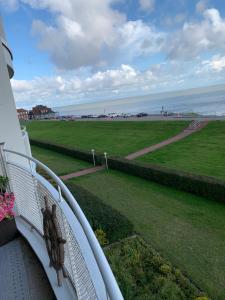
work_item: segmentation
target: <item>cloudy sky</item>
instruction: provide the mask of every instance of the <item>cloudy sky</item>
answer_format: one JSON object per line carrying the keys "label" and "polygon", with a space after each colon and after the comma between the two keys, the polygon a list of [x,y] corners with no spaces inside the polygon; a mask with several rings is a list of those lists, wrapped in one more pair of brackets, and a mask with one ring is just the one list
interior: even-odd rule
{"label": "cloudy sky", "polygon": [[15,76],[12,82],[14,93],[18,107],[30,107],[35,104],[46,104],[52,106],[60,106],[139,95],[199,87],[225,83],[225,6],[222,0],[104,0],[0,0],[0,8],[4,21],[6,34],[14,55]]}

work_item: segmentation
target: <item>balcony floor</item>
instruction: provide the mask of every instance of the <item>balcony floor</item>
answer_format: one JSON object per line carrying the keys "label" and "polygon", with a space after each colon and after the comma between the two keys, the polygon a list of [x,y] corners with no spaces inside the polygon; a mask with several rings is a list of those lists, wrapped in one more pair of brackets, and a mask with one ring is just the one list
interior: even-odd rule
{"label": "balcony floor", "polygon": [[21,236],[13,241],[1,247],[0,248],[0,300],[12,300],[16,299],[23,300],[36,300],[45,299],[47,300],[56,299],[47,278],[45,273],[39,261],[34,253],[30,247]]}

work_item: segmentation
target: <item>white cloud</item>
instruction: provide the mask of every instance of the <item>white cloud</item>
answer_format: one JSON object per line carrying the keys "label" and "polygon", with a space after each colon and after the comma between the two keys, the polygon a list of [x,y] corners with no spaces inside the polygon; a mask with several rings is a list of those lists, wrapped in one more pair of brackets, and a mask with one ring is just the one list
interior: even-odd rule
{"label": "white cloud", "polygon": [[220,15],[219,11],[215,9],[208,9],[203,12],[203,20],[199,23],[184,23],[182,30],[178,31],[174,36],[170,36],[167,44],[169,58],[174,59],[191,59],[195,58],[202,53],[208,51],[212,51],[225,50],[225,20]]}
{"label": "white cloud", "polygon": [[19,4],[17,0],[0,0],[0,6],[4,7],[4,9],[8,10],[13,11],[17,9]]}
{"label": "white cloud", "polygon": [[196,10],[199,14],[200,13],[204,12],[207,8],[208,4],[208,0],[201,0],[197,2],[196,6]]}
{"label": "white cloud", "polygon": [[136,21],[129,21],[124,24],[119,30],[120,36],[119,35],[120,44],[120,48],[123,49],[127,56],[125,57],[130,56],[131,58],[135,56],[139,56],[156,53],[161,51],[164,45],[166,37],[166,34],[159,32],[154,28],[146,25],[143,21],[140,20]]}
{"label": "white cloud", "polygon": [[[163,41],[165,34],[159,32],[153,27],[140,20],[132,21],[127,21],[126,16],[111,6],[116,0],[63,0],[20,0],[19,2],[30,6],[34,9],[43,9],[47,10],[52,14],[54,22],[44,22],[41,20],[34,20],[32,26],[32,33],[39,37],[39,48],[48,52],[53,63],[60,69],[71,70],[86,66],[97,67],[106,66],[108,62],[116,61],[122,57],[124,63],[128,63],[135,57],[158,52],[162,47]],[[148,10],[153,8],[154,1],[144,0],[139,3],[143,9]]]}
{"label": "white cloud", "polygon": [[[95,101],[111,99],[117,97],[126,97],[130,95],[139,95],[143,93],[148,93],[172,90],[185,87],[185,84],[188,79],[195,80],[193,72],[193,64],[186,63],[182,64],[178,62],[173,62],[169,63],[158,64],[145,71],[142,72],[129,65],[122,65],[116,69],[111,69],[104,71],[99,71],[83,79],[77,76],[69,78],[63,76],[36,78],[30,81],[20,80],[12,80],[12,85],[17,105],[18,106],[30,107],[35,104],[41,104],[45,103],[51,106],[61,106],[65,105],[85,103],[89,101]],[[202,80],[205,78],[201,75]],[[215,75],[213,80],[216,80]],[[196,76],[200,75],[196,73]]]}
{"label": "white cloud", "polygon": [[155,2],[155,0],[139,0],[140,9],[143,11],[147,12],[151,12],[154,8]]}
{"label": "white cloud", "polygon": [[206,60],[201,63],[200,66],[197,67],[196,73],[199,74],[205,73],[208,72],[213,72],[220,73],[221,71],[225,71],[225,56],[218,55],[214,55],[210,60]]}

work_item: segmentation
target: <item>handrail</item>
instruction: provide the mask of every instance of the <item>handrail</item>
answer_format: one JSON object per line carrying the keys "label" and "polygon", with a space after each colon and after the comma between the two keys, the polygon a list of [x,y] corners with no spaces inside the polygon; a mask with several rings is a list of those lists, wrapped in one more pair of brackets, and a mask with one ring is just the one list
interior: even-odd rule
{"label": "handrail", "polygon": [[110,267],[102,249],[91,227],[79,205],[75,199],[72,194],[60,178],[50,169],[45,165],[36,159],[33,158],[21,153],[12,150],[4,149],[2,150],[7,153],[11,153],[25,158],[39,166],[49,175],[50,175],[59,186],[67,199],[66,199],[73,212],[81,225],[86,236],[101,273],[104,282],[106,287],[107,292],[111,300],[124,300],[120,290],[115,278]]}

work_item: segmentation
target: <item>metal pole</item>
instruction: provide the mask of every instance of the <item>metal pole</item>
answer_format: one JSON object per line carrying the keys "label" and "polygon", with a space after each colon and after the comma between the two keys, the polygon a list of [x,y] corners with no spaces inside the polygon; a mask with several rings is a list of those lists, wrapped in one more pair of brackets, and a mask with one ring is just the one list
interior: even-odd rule
{"label": "metal pole", "polygon": [[106,167],[107,171],[108,169],[108,164],[107,157],[107,153],[105,151],[104,154]]}
{"label": "metal pole", "polygon": [[90,150],[92,151],[93,161],[94,167],[96,165],[95,158],[95,150],[94,149]]}
{"label": "metal pole", "polygon": [[9,175],[8,177],[8,172],[6,160],[6,155],[4,151],[4,147],[5,143],[0,143],[0,157],[1,163],[2,175],[8,178],[9,179],[8,184],[8,188],[9,192],[12,192],[11,184],[10,179]]}

